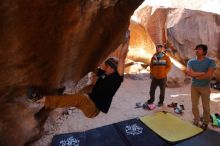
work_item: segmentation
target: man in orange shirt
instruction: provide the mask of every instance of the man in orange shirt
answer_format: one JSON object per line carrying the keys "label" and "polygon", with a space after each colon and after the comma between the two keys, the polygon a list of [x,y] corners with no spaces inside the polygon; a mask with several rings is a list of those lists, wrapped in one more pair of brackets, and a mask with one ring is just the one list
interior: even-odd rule
{"label": "man in orange shirt", "polygon": [[158,107],[162,106],[164,101],[165,91],[166,83],[167,79],[167,75],[170,69],[171,69],[171,65],[172,65],[169,57],[165,54],[164,49],[165,48],[161,45],[157,45],[156,48],[156,52],[151,59],[150,68],[150,75],[152,80],[150,88],[150,98],[147,102],[148,104],[152,104],[154,102],[155,98],[155,91],[158,85],[160,88],[160,94],[159,98]]}

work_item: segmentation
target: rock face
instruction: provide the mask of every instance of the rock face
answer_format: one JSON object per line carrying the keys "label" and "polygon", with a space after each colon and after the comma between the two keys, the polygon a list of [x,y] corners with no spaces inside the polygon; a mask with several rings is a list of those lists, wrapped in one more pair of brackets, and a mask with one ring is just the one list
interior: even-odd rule
{"label": "rock face", "polygon": [[153,53],[155,52],[155,47],[154,43],[151,38],[149,33],[144,28],[142,25],[137,23],[133,21],[131,21],[129,29],[130,29],[131,33],[131,37],[130,41],[129,50],[127,57],[127,59],[134,60],[132,61],[138,62],[142,62],[146,64],[149,64]]}
{"label": "rock face", "polygon": [[[195,56],[195,54],[194,49],[197,44],[201,44],[201,43],[209,45],[208,46],[208,52],[207,56],[212,58],[217,62],[215,63],[219,62],[219,54],[220,47],[219,43],[220,37],[220,15],[205,12],[188,10],[184,9],[180,10],[174,9],[175,10],[171,10],[167,18],[167,30],[168,42],[174,46],[176,51],[178,52],[175,52],[181,62],[186,61],[191,58]],[[215,78],[220,81],[220,75],[219,77],[220,71],[218,65],[216,70],[215,77]]]}
{"label": "rock face", "polygon": [[136,14],[138,18],[138,22],[140,22],[148,32],[150,36],[155,44],[162,44],[166,42],[167,38],[166,33],[167,29],[166,26],[166,22],[168,11],[168,9],[160,8],[161,9],[156,9],[153,7],[147,6],[135,12],[135,16]]}
{"label": "rock face", "polygon": [[185,81],[185,75],[182,70],[177,67],[174,65],[173,65],[169,73],[168,72],[167,81],[167,87],[173,88],[178,87],[182,87],[184,85]]}
{"label": "rock face", "polygon": [[[136,62],[141,62],[149,65],[152,55],[155,51],[155,47],[154,43],[151,38],[148,32],[149,31],[146,31],[142,25],[138,23],[131,20],[129,28],[130,32],[130,38],[129,51],[127,56],[127,60],[130,60]],[[118,57],[120,51],[121,50],[117,49],[109,56],[114,56]]]}
{"label": "rock face", "polygon": [[180,54],[181,57],[185,59],[191,58],[195,55],[194,50],[195,46],[200,43],[207,44],[209,48],[208,52],[208,56],[212,57],[213,58],[217,58],[218,55],[219,57],[219,51],[220,47],[218,43],[220,39],[220,25],[219,20],[220,22],[220,15],[205,12],[188,10],[184,9],[180,10],[181,9],[173,9],[175,10],[170,10],[170,12],[167,17],[167,34],[169,42],[171,42],[175,47]]}
{"label": "rock face", "polygon": [[1,31],[0,40],[0,67],[0,113],[1,117],[0,122],[0,145],[9,146],[15,145],[20,146],[24,144],[39,133],[36,121],[33,119],[33,114],[37,111],[25,102],[25,92],[28,86],[33,85],[44,86],[46,89],[50,87],[54,88],[60,86],[67,81],[72,80],[78,81],[84,75],[95,68],[121,41],[129,25],[129,19],[134,11],[144,0],[129,1],[131,0],[109,0],[91,1],[87,0],[63,1],[53,0],[43,1],[35,0],[30,2],[23,0],[1,0],[0,5],[0,33]]}
{"label": "rock face", "polygon": [[[191,58],[195,55],[194,51],[193,51],[196,45],[202,43],[207,44],[209,48],[208,52],[208,56],[216,60],[216,62],[219,62],[220,38],[220,15],[216,14],[194,10],[167,8],[159,8],[146,6],[139,10],[134,13],[136,17],[138,22],[142,24],[146,30],[148,30],[150,36],[155,44],[159,43],[162,44],[166,43],[167,47],[171,49],[170,55],[180,63],[186,66],[187,60]],[[220,75],[219,77],[220,71],[218,66],[215,75],[216,79],[220,81]],[[180,76],[175,79],[183,81],[185,77]],[[177,79],[181,77],[183,79]],[[171,72],[176,70],[172,70]]]}

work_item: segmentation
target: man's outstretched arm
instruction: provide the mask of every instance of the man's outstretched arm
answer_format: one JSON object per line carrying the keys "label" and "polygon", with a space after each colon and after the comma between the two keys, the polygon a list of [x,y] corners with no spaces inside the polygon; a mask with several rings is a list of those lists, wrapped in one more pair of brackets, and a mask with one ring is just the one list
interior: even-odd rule
{"label": "man's outstretched arm", "polygon": [[127,55],[128,51],[128,48],[130,39],[130,35],[129,33],[127,40],[123,43],[121,49],[120,47],[121,51],[120,49],[119,60],[117,70],[120,76],[122,76],[124,73],[125,63],[125,59]]}

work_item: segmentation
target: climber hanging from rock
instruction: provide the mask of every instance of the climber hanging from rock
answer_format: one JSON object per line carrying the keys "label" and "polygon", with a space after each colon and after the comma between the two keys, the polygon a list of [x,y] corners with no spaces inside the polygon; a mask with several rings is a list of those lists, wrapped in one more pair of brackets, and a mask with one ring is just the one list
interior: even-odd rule
{"label": "climber hanging from rock", "polygon": [[98,77],[98,78],[93,88],[91,93],[88,94],[84,93],[79,93],[67,95],[44,96],[40,96],[36,98],[34,98],[36,102],[40,102],[44,104],[43,108],[38,112],[35,114],[35,118],[40,121],[45,120],[48,116],[50,111],[56,108],[67,107],[75,107],[79,109],[83,112],[86,117],[92,118],[97,116],[100,112],[107,113],[109,110],[113,97],[123,81],[124,75],[125,59],[127,55],[130,37],[130,33],[128,30],[126,33],[124,42],[118,47],[120,47],[120,51],[119,58],[112,57],[107,59],[97,70],[96,76]]}

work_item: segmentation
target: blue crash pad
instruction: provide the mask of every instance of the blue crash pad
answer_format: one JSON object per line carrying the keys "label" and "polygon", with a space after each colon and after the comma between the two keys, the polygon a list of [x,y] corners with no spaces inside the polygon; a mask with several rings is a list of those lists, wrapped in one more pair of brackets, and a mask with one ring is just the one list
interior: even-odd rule
{"label": "blue crash pad", "polygon": [[136,119],[132,119],[130,120],[124,121],[114,124],[115,128],[118,129],[123,136],[126,140],[129,146],[168,146],[168,144],[161,138],[155,133],[150,129],[143,124],[140,120]]}
{"label": "blue crash pad", "polygon": [[85,131],[86,132],[77,132],[65,134],[55,135],[52,140],[52,146],[147,146],[168,146],[168,144],[160,137],[149,128],[143,124],[140,120],[136,119],[132,119],[130,120],[124,121],[110,125],[105,126]]}
{"label": "blue crash pad", "polygon": [[182,142],[174,146],[220,146],[220,133],[215,131],[209,130],[207,130],[202,133],[188,140]]}
{"label": "blue crash pad", "polygon": [[53,137],[51,146],[87,146],[86,141],[86,137],[85,132],[74,132],[76,133],[72,133],[64,134],[56,135]]}
{"label": "blue crash pad", "polygon": [[113,125],[109,125],[102,127],[94,129],[93,129],[86,131],[86,134],[88,146],[126,146],[122,139],[121,138],[117,131],[114,127]]}

